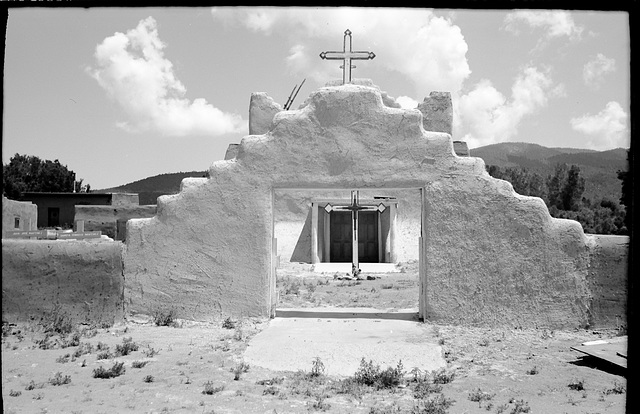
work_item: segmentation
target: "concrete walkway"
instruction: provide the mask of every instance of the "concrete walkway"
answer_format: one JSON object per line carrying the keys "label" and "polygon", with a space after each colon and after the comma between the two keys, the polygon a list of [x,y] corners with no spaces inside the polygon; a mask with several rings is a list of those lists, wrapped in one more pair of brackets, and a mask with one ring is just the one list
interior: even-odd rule
{"label": "concrete walkway", "polygon": [[415,367],[428,371],[444,367],[446,363],[442,356],[441,348],[432,338],[428,325],[412,320],[416,313],[408,312],[385,313],[374,309],[354,308],[312,309],[285,309],[278,311],[275,318],[271,320],[268,327],[254,337],[249,343],[244,358],[249,364],[277,371],[310,371],[314,357],[320,357],[326,369],[326,374],[334,376],[351,376],[357,370],[363,357],[368,361],[372,360],[383,368],[396,365],[401,359],[406,372]]}

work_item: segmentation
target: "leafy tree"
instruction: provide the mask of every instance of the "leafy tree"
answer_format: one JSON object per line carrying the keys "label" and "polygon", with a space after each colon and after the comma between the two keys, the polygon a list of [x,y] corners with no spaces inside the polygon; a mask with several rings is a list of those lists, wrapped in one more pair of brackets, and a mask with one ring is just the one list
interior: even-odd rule
{"label": "leafy tree", "polygon": [[507,167],[503,169],[497,166],[491,165],[486,167],[488,172],[492,177],[502,179],[508,181],[513,185],[514,189],[518,194],[539,197],[546,201],[546,186],[543,177],[536,173],[533,173],[523,168],[517,168]]}
{"label": "leafy tree", "polygon": [[585,187],[585,183],[584,178],[580,177],[580,170],[578,166],[572,165],[567,173],[567,176],[564,185],[560,194],[560,199],[564,210],[576,211],[579,209],[582,197]]}
{"label": "leafy tree", "polygon": [[565,164],[557,164],[555,168],[555,172],[553,176],[549,176],[547,180],[548,194],[548,198],[547,203],[549,207],[554,206],[559,210],[574,211],[578,211],[581,207],[582,201],[582,197],[585,187],[585,181],[580,175],[580,170],[578,166],[574,165],[569,167]]}
{"label": "leafy tree", "polygon": [[563,187],[564,189],[565,184],[567,165],[565,164],[556,164],[554,175],[547,178],[548,197],[547,201],[547,205],[551,208],[552,206],[558,209],[562,209],[562,204],[563,206],[561,195]]}
{"label": "leafy tree", "polygon": [[82,180],[74,181],[75,173],[60,163],[57,159],[53,161],[47,160],[42,160],[36,156],[21,155],[16,153],[10,160],[8,164],[3,164],[3,195],[12,199],[19,199],[24,192],[74,192],[74,185],[77,190],[81,188],[85,191],[91,191],[88,185],[82,187]]}
{"label": "leafy tree", "polygon": [[552,217],[571,219],[580,222],[585,232],[595,234],[628,234],[629,222],[629,214],[624,205],[625,200],[630,203],[630,196],[624,197],[629,192],[630,184],[627,178],[627,184],[626,193],[624,188],[626,173],[618,171],[618,176],[623,182],[623,195],[621,199],[622,205],[611,199],[592,200],[584,197],[585,181],[580,175],[580,168],[574,165],[570,167],[565,164],[558,164],[555,168],[555,172],[545,180],[539,175],[528,171],[524,168],[506,168],[502,169],[496,166],[487,166],[487,170],[491,176],[510,181],[518,194],[541,197],[547,205]]}
{"label": "leafy tree", "polygon": [[[625,206],[626,212],[624,221],[627,229],[631,229],[632,205],[632,184],[631,177],[628,171],[620,171],[620,169],[617,173],[617,178],[621,180],[622,188],[622,195],[620,199],[620,203]],[[631,158],[630,157],[630,151],[627,151],[627,161],[630,167]]]}
{"label": "leafy tree", "polygon": [[530,177],[529,184],[529,192],[528,190],[529,195],[539,197],[543,199],[543,200],[547,200],[548,196],[548,190],[544,178],[540,175],[535,173]]}

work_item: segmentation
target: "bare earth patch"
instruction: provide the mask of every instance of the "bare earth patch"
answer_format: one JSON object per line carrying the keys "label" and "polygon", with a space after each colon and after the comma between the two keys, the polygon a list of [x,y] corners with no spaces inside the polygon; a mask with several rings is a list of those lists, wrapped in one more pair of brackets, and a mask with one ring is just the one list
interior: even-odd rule
{"label": "bare earth patch", "polygon": [[[308,368],[301,372],[279,372],[251,366],[242,359],[249,340],[269,325],[268,321],[248,320],[240,321],[228,319],[206,323],[175,322],[169,326],[130,322],[109,328],[72,327],[71,332],[46,331],[41,325],[3,325],[2,350],[2,393],[5,413],[107,413],[122,412],[145,413],[293,413],[321,411],[339,413],[619,413],[625,412],[626,384],[625,374],[605,365],[595,366],[569,347],[582,342],[616,336],[615,331],[556,331],[525,329],[488,329],[438,325],[427,322],[427,335],[442,347],[448,367],[438,372],[420,372],[398,365],[377,367],[376,361],[363,361],[351,378],[325,376],[323,362],[308,354]],[[279,277],[280,304],[283,308],[325,306],[372,307],[383,310],[417,309],[417,279],[414,272],[383,275],[373,280],[354,281],[336,280],[331,275],[296,278],[287,274]]]}

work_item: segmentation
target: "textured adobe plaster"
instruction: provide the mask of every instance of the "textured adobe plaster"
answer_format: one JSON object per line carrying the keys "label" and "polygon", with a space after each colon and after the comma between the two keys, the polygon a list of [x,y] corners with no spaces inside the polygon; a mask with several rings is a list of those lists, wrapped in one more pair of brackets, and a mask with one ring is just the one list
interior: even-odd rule
{"label": "textured adobe plaster", "polygon": [[417,108],[423,113],[423,125],[425,130],[443,132],[450,134],[452,134],[453,112],[451,96],[449,92],[431,92],[429,97],[425,97],[423,102],[419,103]]}
{"label": "textured adobe plaster", "polygon": [[275,114],[283,110],[283,107],[265,93],[262,92],[252,93],[250,101],[249,118],[249,135],[257,135],[264,134],[268,132]]}
{"label": "textured adobe plaster", "polygon": [[551,218],[543,201],[539,198],[519,196],[508,182],[494,179],[486,175],[472,176],[455,174],[427,184],[425,190],[425,219],[426,317],[440,321],[472,325],[504,325],[528,327],[574,327],[587,325],[590,296],[586,280],[589,255],[587,240],[578,222]]}
{"label": "textured adobe plaster", "polygon": [[122,319],[124,310],[123,301],[124,286],[122,256],[123,243],[113,242],[72,240],[60,241],[2,239],[2,308],[3,320],[20,321],[37,320],[57,310],[65,314],[76,322],[85,322],[93,324],[111,324]]}
{"label": "textured adobe plaster", "polygon": [[627,303],[628,293],[627,288],[629,236],[599,235],[588,235],[590,250],[590,264],[587,278],[592,296],[590,319],[591,325],[595,327],[627,327]]}
{"label": "textured adobe plaster", "polygon": [[273,188],[425,188],[424,201],[425,244],[422,253],[426,292],[421,294],[421,309],[429,318],[460,323],[492,325],[508,322],[519,325],[578,326],[586,323],[589,296],[585,279],[588,255],[584,234],[578,222],[551,219],[541,199],[517,196],[508,183],[488,177],[482,159],[455,156],[450,134],[424,131],[422,112],[385,106],[382,95],[377,87],[352,84],[322,88],[312,93],[298,110],[277,112],[266,134],[245,136],[233,158],[212,164],[209,179],[186,179],[178,195],[159,197],[157,217],[128,221],[125,263],[125,295],[128,314],[151,313],[162,308],[175,308],[178,317],[201,320],[222,314],[238,316],[269,316],[276,286],[272,276]]}
{"label": "textured adobe plaster", "polygon": [[296,110],[277,112],[267,134],[246,136],[237,149],[236,159],[215,162],[210,169],[210,179],[185,180],[180,194],[158,198],[158,215],[151,219],[129,220],[127,230],[127,252],[125,256],[126,303],[128,313],[149,313],[172,306],[181,318],[205,319],[222,314],[252,316],[269,316],[274,285],[271,275],[272,207],[272,188],[294,187],[307,188],[419,187],[434,177],[451,169],[473,172],[484,171],[484,163],[478,159],[462,159],[454,156],[450,135],[423,131],[421,112],[384,106],[379,89],[367,86],[346,85],[322,88],[315,92]]}

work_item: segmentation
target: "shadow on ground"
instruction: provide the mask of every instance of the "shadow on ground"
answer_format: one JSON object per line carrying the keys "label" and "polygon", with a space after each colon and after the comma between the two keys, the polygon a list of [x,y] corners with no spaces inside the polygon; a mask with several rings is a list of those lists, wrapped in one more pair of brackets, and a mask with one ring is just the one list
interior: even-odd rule
{"label": "shadow on ground", "polygon": [[626,378],[627,373],[627,369],[593,356],[585,356],[572,361],[568,363],[576,366],[587,367],[603,371],[613,375],[617,375]]}

